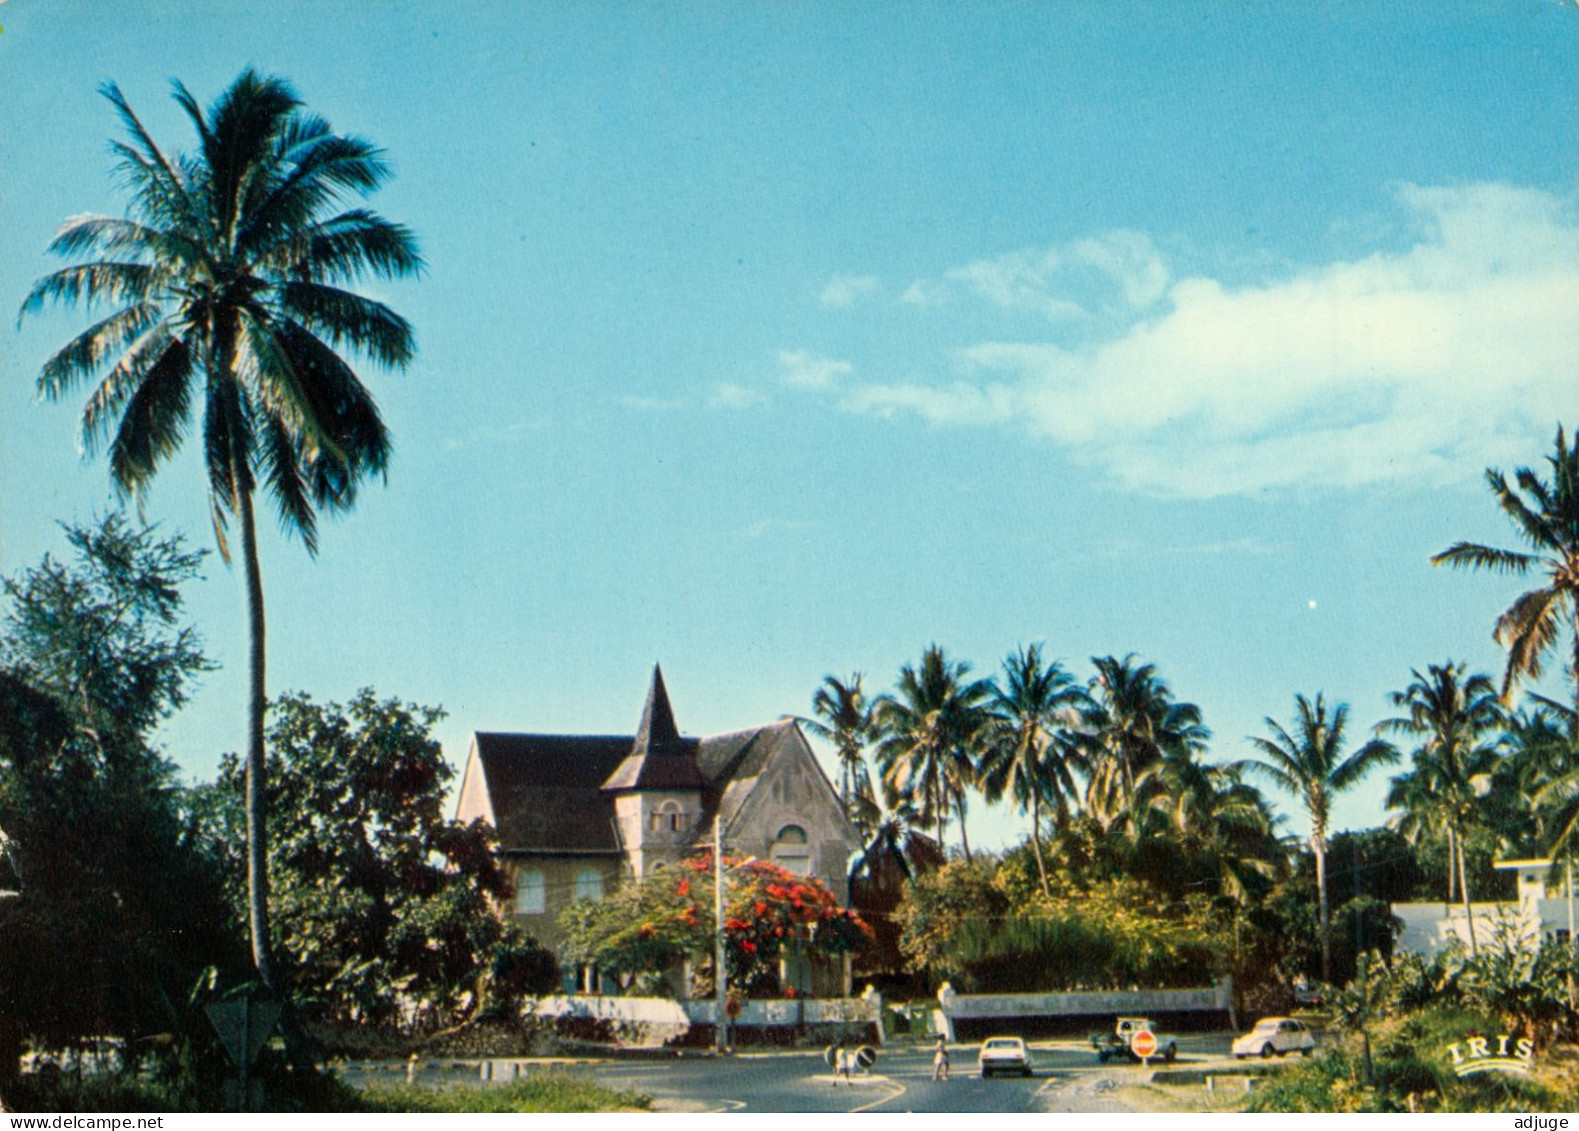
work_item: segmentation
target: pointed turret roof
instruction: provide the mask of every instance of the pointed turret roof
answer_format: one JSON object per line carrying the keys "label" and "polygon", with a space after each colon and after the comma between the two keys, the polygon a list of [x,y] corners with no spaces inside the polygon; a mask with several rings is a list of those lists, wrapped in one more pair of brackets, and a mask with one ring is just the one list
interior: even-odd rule
{"label": "pointed turret roof", "polygon": [[602,787],[606,791],[641,789],[700,790],[705,783],[694,756],[694,743],[688,743],[679,735],[659,664],[655,664],[651,684],[639,727],[629,754]]}

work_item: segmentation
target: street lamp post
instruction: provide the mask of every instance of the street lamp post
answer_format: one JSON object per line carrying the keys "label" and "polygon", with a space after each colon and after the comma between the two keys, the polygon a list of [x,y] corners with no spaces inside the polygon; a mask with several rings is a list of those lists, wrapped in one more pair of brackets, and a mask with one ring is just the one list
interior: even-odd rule
{"label": "street lamp post", "polygon": [[721,814],[715,817],[714,829],[715,887],[715,1032],[716,1050],[721,1053],[728,1048],[728,1030],[724,922],[724,874]]}

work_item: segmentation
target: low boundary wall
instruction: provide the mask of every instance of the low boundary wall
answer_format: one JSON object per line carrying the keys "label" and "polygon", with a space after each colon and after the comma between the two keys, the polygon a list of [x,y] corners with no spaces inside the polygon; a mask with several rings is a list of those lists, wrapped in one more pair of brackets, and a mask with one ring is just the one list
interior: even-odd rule
{"label": "low boundary wall", "polygon": [[934,1012],[934,1028],[952,1040],[978,1036],[995,1027],[1015,1022],[1017,1031],[1029,1031],[1037,1035],[1074,1031],[1095,1018],[1109,1023],[1116,1016],[1145,1016],[1172,1027],[1190,1027],[1192,1021],[1210,1022],[1210,1015],[1226,1015],[1231,1026],[1238,1027],[1234,1009],[1232,980],[1226,977],[1207,987],[1124,991],[1078,991],[1054,993],[985,995],[957,994],[946,984],[938,993],[940,1009]]}
{"label": "low boundary wall", "polygon": [[[641,1033],[643,1043],[659,1045],[681,1039],[694,1026],[714,1026],[718,1020],[716,1003],[712,999],[679,1001],[673,999],[590,995],[564,995],[538,999],[532,1011],[537,1017],[581,1019],[615,1024]],[[817,998],[746,1000],[730,1025],[743,1028],[828,1027],[877,1026],[878,1041],[883,1040],[881,997],[875,994],[859,998]]]}

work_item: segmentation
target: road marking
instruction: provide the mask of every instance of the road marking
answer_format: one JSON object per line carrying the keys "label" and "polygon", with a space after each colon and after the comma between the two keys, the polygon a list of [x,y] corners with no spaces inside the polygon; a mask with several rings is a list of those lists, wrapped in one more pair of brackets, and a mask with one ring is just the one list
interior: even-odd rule
{"label": "road marking", "polygon": [[747,1104],[743,1101],[731,1100],[719,1100],[724,1106],[712,1109],[709,1109],[708,1113],[715,1114],[742,1110],[746,1108]]}
{"label": "road marking", "polygon": [[1060,1086],[1065,1082],[1064,1078],[1059,1076],[1052,1076],[1033,1093],[1032,1099],[1041,1099],[1050,1089],[1054,1089],[1055,1085]]}
{"label": "road marking", "polygon": [[864,1112],[876,1107],[892,1102],[904,1094],[908,1090],[902,1085],[888,1078],[887,1083],[896,1089],[889,1094],[864,1105],[849,1109],[848,1114],[852,1114]]}

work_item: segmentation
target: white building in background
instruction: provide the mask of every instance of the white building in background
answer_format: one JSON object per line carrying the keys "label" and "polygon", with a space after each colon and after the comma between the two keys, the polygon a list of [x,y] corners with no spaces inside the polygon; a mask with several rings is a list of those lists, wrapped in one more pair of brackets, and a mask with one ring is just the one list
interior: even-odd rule
{"label": "white building in background", "polygon": [[[1499,932],[1507,932],[1533,950],[1544,945],[1567,945],[1575,936],[1575,906],[1571,862],[1559,869],[1554,883],[1552,859],[1529,859],[1497,862],[1495,868],[1517,872],[1517,899],[1509,901],[1471,903],[1475,938],[1482,946],[1498,937]],[[1470,945],[1469,917],[1462,903],[1393,903],[1392,912],[1404,925],[1395,948],[1433,958],[1457,938],[1466,948]]]}

